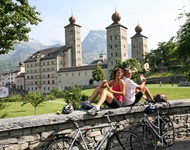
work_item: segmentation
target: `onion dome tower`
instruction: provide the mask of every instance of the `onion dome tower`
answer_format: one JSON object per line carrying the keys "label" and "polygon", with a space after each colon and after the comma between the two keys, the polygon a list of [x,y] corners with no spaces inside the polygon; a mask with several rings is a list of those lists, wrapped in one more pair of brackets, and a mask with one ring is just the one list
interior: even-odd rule
{"label": "onion dome tower", "polygon": [[138,24],[135,28],[135,30],[136,34],[132,37],[131,38],[131,46],[132,54],[132,58],[136,58],[141,63],[141,67],[146,70],[150,69],[149,68],[149,64],[148,63],[144,63],[145,53],[148,52],[148,46],[147,39],[149,39],[145,36],[141,34],[142,30],[143,30],[141,26]]}
{"label": "onion dome tower", "polygon": [[127,35],[127,27],[124,26],[119,23],[119,22],[121,19],[121,18],[120,14],[116,11],[112,14],[111,18],[113,22],[110,26],[106,27],[107,39],[107,55],[108,67],[108,71],[112,69],[113,69],[116,64],[116,60],[119,58],[122,62],[128,59],[128,52]]}
{"label": "onion dome tower", "polygon": [[71,54],[71,59],[69,56],[68,59],[68,64],[71,64],[67,67],[81,66],[82,64],[82,52],[81,35],[81,26],[76,24],[76,19],[73,15],[73,13],[69,19],[69,24],[63,28],[65,28],[65,46],[69,48],[69,47],[71,48],[71,52],[67,52]]}

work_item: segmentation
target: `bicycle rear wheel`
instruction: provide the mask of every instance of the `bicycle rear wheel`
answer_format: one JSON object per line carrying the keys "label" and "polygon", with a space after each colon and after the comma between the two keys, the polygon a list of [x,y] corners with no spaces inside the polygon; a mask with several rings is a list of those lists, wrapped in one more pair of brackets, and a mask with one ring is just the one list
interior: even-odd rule
{"label": "bicycle rear wheel", "polygon": [[134,133],[130,131],[122,130],[123,131],[118,131],[118,132],[113,134],[109,139],[106,146],[106,150],[145,150],[144,145],[139,136]]}
{"label": "bicycle rear wheel", "polygon": [[[70,137],[58,137],[56,138],[52,141],[50,143],[47,149],[48,150],[66,150],[70,147],[72,140]],[[75,141],[71,149],[72,150],[84,150],[82,146],[79,142]]]}
{"label": "bicycle rear wheel", "polygon": [[161,131],[161,135],[163,135],[163,141],[166,147],[168,147],[174,144],[175,138],[175,132],[173,123],[170,118],[170,117],[166,115],[163,115],[161,116],[163,120],[161,120],[161,128],[160,126]]}
{"label": "bicycle rear wheel", "polygon": [[149,127],[143,124],[140,124],[136,126],[134,130],[134,134],[135,132],[142,140],[145,146],[145,149],[148,150],[155,150],[157,146],[157,140],[154,133],[153,132]]}

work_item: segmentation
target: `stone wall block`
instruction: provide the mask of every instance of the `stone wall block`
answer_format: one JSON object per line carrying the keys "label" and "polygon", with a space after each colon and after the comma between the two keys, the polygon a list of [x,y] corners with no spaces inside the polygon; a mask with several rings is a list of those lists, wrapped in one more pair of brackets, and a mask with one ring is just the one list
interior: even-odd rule
{"label": "stone wall block", "polygon": [[40,133],[46,131],[46,127],[45,126],[41,126],[41,127],[32,128],[31,133]]}

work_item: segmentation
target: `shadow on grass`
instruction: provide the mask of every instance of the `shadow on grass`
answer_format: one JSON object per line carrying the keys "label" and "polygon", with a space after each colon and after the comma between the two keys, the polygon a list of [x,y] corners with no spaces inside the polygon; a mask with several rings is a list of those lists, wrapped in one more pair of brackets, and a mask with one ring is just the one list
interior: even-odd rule
{"label": "shadow on grass", "polygon": [[17,111],[11,111],[15,113],[18,112],[27,112],[27,110],[19,110]]}

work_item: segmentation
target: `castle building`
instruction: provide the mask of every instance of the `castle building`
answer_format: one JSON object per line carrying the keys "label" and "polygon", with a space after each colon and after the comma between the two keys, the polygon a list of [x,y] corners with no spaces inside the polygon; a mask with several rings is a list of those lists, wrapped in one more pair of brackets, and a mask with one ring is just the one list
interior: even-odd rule
{"label": "castle building", "polygon": [[131,46],[132,54],[132,58],[137,58],[135,59],[139,60],[140,63],[142,68],[146,70],[150,69],[149,68],[149,64],[148,63],[144,63],[145,53],[149,52],[148,51],[148,44],[147,39],[149,39],[145,36],[141,34],[142,30],[142,27],[139,25],[138,24],[135,28],[136,33],[135,35],[131,37]]}
{"label": "castle building", "polygon": [[20,63],[19,64],[19,65],[17,69],[8,71],[9,72],[4,73],[0,75],[1,80],[1,84],[5,86],[13,88],[11,87],[15,87],[16,83],[16,78],[15,80],[16,76],[18,76],[20,74],[25,72],[25,68],[24,64]]}
{"label": "castle building", "polygon": [[[49,93],[53,87],[57,88],[60,90],[64,90],[68,87],[70,87],[73,85],[82,86],[89,85],[92,80],[92,72],[96,67],[98,63],[101,67],[107,80],[109,80],[109,70],[113,69],[116,63],[116,59],[120,59],[122,62],[129,58],[128,57],[127,29],[127,28],[119,23],[121,18],[119,13],[115,11],[112,16],[113,23],[110,26],[106,27],[107,41],[107,60],[104,54],[100,54],[100,59],[92,61],[89,65],[82,65],[82,55],[81,32],[81,26],[74,23],[77,21],[73,15],[69,18],[69,24],[65,26],[65,45],[63,46],[50,48],[41,50],[33,54],[27,59],[24,61],[25,67],[25,72],[24,76],[17,76],[17,78],[20,83],[17,83],[17,88],[24,89],[27,91],[39,91],[43,93]],[[136,53],[143,50],[142,54],[144,54],[145,48],[148,45],[145,43],[147,38],[143,36],[139,33],[131,38],[133,42],[134,48],[138,45],[144,45],[144,49],[135,49]],[[24,88],[21,84],[21,79],[25,79]],[[143,60],[138,57],[137,60]]]}

